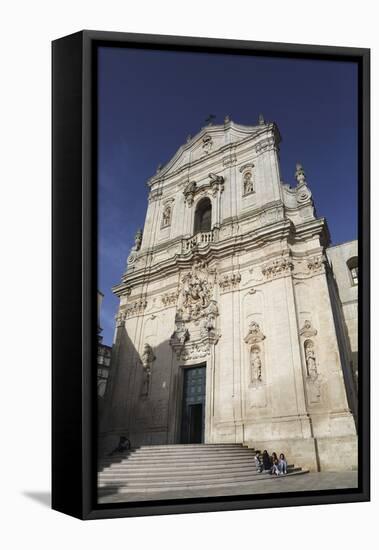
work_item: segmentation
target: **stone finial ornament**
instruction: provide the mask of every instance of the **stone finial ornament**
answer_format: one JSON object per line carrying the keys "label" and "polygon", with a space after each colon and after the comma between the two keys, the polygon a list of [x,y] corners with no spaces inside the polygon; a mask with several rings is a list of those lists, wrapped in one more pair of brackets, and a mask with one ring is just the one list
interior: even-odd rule
{"label": "stone finial ornament", "polygon": [[265,120],[263,114],[259,114],[259,125],[263,125],[265,124]]}
{"label": "stone finial ornament", "polygon": [[133,246],[133,250],[136,251],[138,251],[139,250],[141,246],[143,233],[141,229],[138,229],[138,230],[135,236],[135,245]]}
{"label": "stone finial ornament", "polygon": [[297,184],[300,186],[301,185],[307,185],[305,172],[301,164],[299,163],[296,164],[295,179],[297,180]]}

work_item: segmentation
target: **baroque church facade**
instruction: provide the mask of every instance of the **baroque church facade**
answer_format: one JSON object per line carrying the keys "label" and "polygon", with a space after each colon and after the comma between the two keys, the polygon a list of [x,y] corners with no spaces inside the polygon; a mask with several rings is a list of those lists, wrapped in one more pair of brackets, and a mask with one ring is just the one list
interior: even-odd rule
{"label": "baroque church facade", "polygon": [[[296,165],[295,187],[283,183],[280,176],[279,155],[280,134],[276,124],[265,122],[262,115],[255,126],[238,125],[227,117],[222,125],[208,125],[181,147],[170,161],[148,180],[149,194],[144,230],[137,233],[122,280],[113,290],[120,300],[117,316],[111,368],[100,431],[100,453],[109,452],[121,436],[127,436],[133,446],[184,443],[241,443],[257,449],[284,452],[293,462],[313,471],[322,470],[354,469],[357,465],[357,420],[356,333],[356,321],[350,300],[344,304],[340,296],[344,280],[334,274],[332,264],[342,254],[332,252],[326,219],[316,216],[311,192],[302,165]],[[347,309],[352,314],[346,323]]]}

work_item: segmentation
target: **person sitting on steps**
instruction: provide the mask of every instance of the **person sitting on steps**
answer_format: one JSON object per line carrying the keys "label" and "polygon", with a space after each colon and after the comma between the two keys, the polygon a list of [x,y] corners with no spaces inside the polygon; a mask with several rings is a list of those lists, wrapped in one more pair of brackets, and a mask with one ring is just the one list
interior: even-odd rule
{"label": "person sitting on steps", "polygon": [[279,476],[278,475],[280,474],[279,465],[279,461],[276,453],[274,452],[273,451],[271,459],[272,465],[271,470],[271,474]]}
{"label": "person sitting on steps", "polygon": [[262,457],[263,465],[263,470],[266,471],[271,471],[272,464],[271,461],[270,457],[267,451],[268,450],[264,450]]}
{"label": "person sitting on steps", "polygon": [[255,459],[255,462],[257,470],[260,474],[263,470],[263,463],[260,456],[260,452],[258,451],[256,451],[254,459]]}
{"label": "person sitting on steps", "polygon": [[124,436],[120,436],[118,445],[114,450],[110,452],[108,456],[113,456],[114,454],[118,454],[123,453],[128,450],[130,450],[131,446],[130,440]]}
{"label": "person sitting on steps", "polygon": [[287,461],[284,454],[282,453],[280,453],[279,458],[279,471],[281,475],[283,475],[287,474]]}

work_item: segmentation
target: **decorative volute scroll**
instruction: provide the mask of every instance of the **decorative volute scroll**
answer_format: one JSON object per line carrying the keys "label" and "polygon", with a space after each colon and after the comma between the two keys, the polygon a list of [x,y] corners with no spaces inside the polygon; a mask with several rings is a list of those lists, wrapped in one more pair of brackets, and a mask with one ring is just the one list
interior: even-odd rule
{"label": "decorative volute scroll", "polygon": [[297,180],[296,193],[296,199],[298,203],[304,203],[312,199],[312,194],[307,185],[305,173],[301,164],[297,163],[296,165],[295,178]]}
{"label": "decorative volute scroll", "polygon": [[222,176],[217,175],[213,173],[209,173],[210,183],[209,183],[213,196],[215,196],[219,191],[221,194],[224,189],[224,177]]}
{"label": "decorative volute scroll", "polygon": [[144,349],[141,360],[144,371],[144,375],[142,387],[141,395],[147,397],[149,393],[152,369],[152,365],[156,358],[154,354],[151,346],[146,342]]}
{"label": "decorative volute scroll", "polygon": [[198,190],[197,183],[194,181],[192,181],[187,183],[183,191],[184,196],[186,202],[188,206],[192,206],[194,199],[195,196]]}

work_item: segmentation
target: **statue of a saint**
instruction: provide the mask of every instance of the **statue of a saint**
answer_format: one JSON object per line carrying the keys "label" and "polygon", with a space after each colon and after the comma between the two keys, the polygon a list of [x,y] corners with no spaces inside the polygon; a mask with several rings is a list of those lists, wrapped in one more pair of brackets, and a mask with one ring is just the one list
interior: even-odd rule
{"label": "statue of a saint", "polygon": [[248,194],[253,192],[253,185],[252,176],[251,172],[246,172],[244,175],[243,181],[244,189],[244,194]]}
{"label": "statue of a saint", "polygon": [[251,363],[251,375],[252,381],[253,383],[257,382],[261,382],[262,378],[262,364],[260,356],[260,350],[259,348],[254,346],[251,350],[251,355],[250,359]]}
{"label": "statue of a saint", "polygon": [[305,353],[307,369],[307,373],[309,377],[313,379],[317,378],[318,374],[317,370],[316,361],[313,342],[310,341],[306,343],[305,348]]}
{"label": "statue of a saint", "polygon": [[166,205],[165,209],[164,207],[163,215],[162,226],[165,227],[169,226],[171,222],[171,207],[170,205]]}

